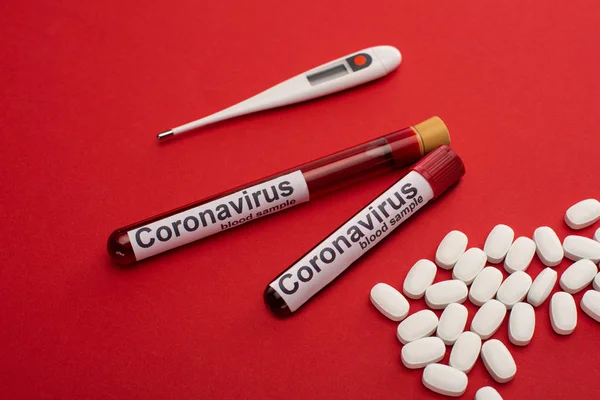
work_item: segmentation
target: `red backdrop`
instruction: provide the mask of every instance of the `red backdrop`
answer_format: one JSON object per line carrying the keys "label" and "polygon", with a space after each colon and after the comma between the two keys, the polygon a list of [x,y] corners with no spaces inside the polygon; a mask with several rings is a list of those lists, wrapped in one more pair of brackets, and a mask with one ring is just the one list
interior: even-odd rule
{"label": "red backdrop", "polygon": [[[600,100],[599,30],[600,5],[597,1],[429,2],[222,1],[85,2],[41,1],[7,2],[0,7],[1,166],[2,172],[0,250],[0,397],[8,399],[48,398],[53,399],[344,398],[439,398],[422,387],[421,372],[403,368],[394,323],[381,316],[368,301],[369,288],[381,281],[400,287],[408,269],[420,258],[432,258],[440,239],[452,228],[466,232],[472,246],[482,246],[488,232],[497,222],[512,225],[518,235],[531,236],[536,226],[550,225],[563,237],[571,233],[562,220],[566,208],[581,199],[598,196]],[[120,269],[111,264],[105,248],[107,235],[117,227],[356,144],[428,118],[439,114],[450,128],[453,147],[465,161],[467,173],[460,185],[396,232],[290,319],[278,320],[262,304],[262,290],[271,279],[403,174],[401,170],[332,194],[296,208],[141,263],[138,268]],[[515,380],[502,386],[493,382],[480,360],[469,375],[468,399],[483,385],[492,384],[507,398],[579,399],[600,397],[600,325],[579,311],[578,327],[570,337],[558,337],[550,327],[547,302],[536,310],[537,322],[533,343],[523,349],[509,345],[519,369]],[[360,49],[381,44],[395,45],[405,57],[400,69],[378,82],[313,102],[231,121],[159,145],[154,134],[216,111],[316,65]],[[507,343],[507,319],[495,336]],[[543,267],[536,259],[528,271],[536,276]],[[411,312],[424,307],[424,301],[412,301]],[[565,261],[557,268],[560,274],[569,263]],[[437,280],[450,278],[439,271]],[[581,232],[590,237],[593,227]]]}

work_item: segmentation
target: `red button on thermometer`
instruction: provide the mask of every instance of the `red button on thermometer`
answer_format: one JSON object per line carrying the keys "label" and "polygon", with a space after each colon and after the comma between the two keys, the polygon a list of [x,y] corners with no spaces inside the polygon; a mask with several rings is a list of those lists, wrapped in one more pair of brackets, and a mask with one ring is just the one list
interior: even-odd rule
{"label": "red button on thermometer", "polygon": [[431,200],[438,197],[459,180],[465,173],[463,163],[456,153],[448,146],[441,146],[426,156],[413,167],[411,171],[306,254],[269,284],[264,293],[264,300],[269,309],[279,316],[286,316],[295,311],[345,270],[353,263]]}
{"label": "red button on thermometer", "polygon": [[401,61],[401,54],[397,49],[391,46],[375,46],[335,60],[289,79],[248,99],[207,117],[188,123],[159,134],[156,138],[160,139],[189,131],[207,125],[224,120],[247,114],[309,100],[343,90],[383,77],[398,67]]}
{"label": "red button on thermometer", "polygon": [[113,232],[108,239],[108,252],[115,262],[121,265],[127,265],[169,250],[291,207],[346,184],[370,177],[379,172],[390,170],[413,163],[438,146],[449,143],[449,133],[443,122],[436,116],[417,125],[397,131],[374,140],[283,172],[250,184],[196,202],[121,228]]}

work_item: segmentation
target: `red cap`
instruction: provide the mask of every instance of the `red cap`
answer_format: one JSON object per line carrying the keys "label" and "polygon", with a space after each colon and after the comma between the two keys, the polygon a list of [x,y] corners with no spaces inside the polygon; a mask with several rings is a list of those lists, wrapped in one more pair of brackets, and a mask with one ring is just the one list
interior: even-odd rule
{"label": "red cap", "polygon": [[437,197],[458,181],[465,173],[465,169],[461,159],[449,146],[442,145],[421,159],[412,169],[417,172],[425,178],[433,189],[434,197]]}

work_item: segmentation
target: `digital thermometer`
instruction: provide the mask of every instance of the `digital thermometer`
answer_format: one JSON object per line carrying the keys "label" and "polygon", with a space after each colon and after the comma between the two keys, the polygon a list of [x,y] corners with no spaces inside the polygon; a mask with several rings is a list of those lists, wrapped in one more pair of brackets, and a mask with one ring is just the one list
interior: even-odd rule
{"label": "digital thermometer", "polygon": [[383,77],[398,67],[401,61],[401,53],[393,46],[375,46],[340,58],[310,70],[287,80],[233,106],[201,119],[177,127],[157,135],[158,139],[180,134],[206,125],[247,114],[292,104],[316,98],[343,90]]}

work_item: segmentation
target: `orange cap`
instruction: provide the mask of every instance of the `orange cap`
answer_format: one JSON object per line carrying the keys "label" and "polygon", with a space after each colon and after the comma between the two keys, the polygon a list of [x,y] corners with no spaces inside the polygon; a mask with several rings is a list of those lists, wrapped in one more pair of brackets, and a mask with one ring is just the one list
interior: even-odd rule
{"label": "orange cap", "polygon": [[442,145],[450,145],[450,139],[449,132],[445,124],[438,116],[434,116],[418,124],[413,127],[421,141],[422,155],[427,153]]}

